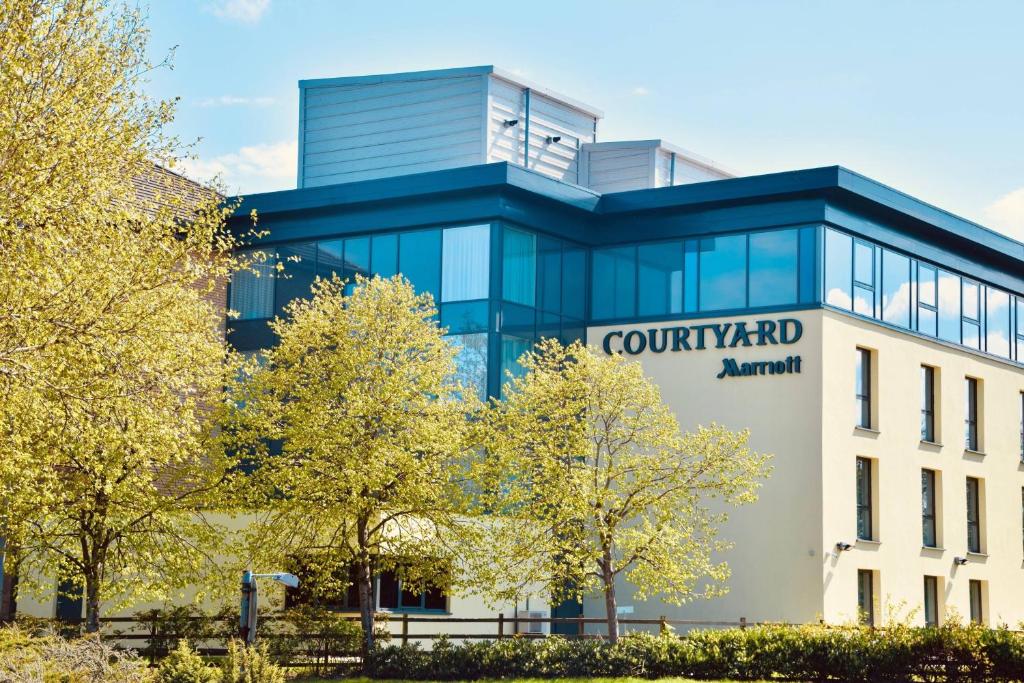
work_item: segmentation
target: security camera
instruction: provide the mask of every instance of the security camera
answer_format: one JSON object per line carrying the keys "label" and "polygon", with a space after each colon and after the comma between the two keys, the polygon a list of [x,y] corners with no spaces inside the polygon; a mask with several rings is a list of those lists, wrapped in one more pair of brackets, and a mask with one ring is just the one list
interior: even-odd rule
{"label": "security camera", "polygon": [[956,556],[953,561],[955,565],[960,566],[966,565],[968,563],[968,559],[965,557]]}
{"label": "security camera", "polygon": [[835,547],[838,552],[844,552],[850,550],[853,546],[852,544],[845,542],[837,542]]}
{"label": "security camera", "polygon": [[507,127],[513,127],[517,125],[518,125],[519,121],[518,119],[510,119],[504,121],[504,125]]}
{"label": "security camera", "polygon": [[548,136],[546,139],[547,143],[557,143],[562,139],[561,136]]}

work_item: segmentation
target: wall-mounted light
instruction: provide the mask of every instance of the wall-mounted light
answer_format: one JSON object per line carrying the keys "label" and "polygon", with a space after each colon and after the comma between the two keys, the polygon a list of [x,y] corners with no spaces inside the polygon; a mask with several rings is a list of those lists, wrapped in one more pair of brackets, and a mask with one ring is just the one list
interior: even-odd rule
{"label": "wall-mounted light", "polygon": [[838,552],[842,552],[849,551],[853,546],[852,544],[845,542],[837,542],[835,547]]}
{"label": "wall-mounted light", "polygon": [[562,139],[561,136],[548,136],[545,141],[549,144],[553,143],[557,143]]}
{"label": "wall-mounted light", "polygon": [[968,558],[958,556],[953,559],[954,565],[961,566],[968,564]]}
{"label": "wall-mounted light", "polygon": [[518,119],[510,119],[504,121],[504,126],[507,127],[513,127],[518,125],[519,121]]}

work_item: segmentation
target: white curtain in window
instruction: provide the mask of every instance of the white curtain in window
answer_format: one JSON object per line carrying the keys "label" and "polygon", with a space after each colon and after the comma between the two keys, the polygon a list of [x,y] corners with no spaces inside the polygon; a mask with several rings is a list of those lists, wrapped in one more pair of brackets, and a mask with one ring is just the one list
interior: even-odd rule
{"label": "white curtain in window", "polygon": [[253,264],[252,269],[236,271],[232,276],[231,285],[230,308],[238,312],[241,320],[268,318],[273,315],[274,293],[274,279],[276,255],[272,252],[264,252],[266,258],[263,263]]}
{"label": "white curtain in window", "polygon": [[443,235],[442,280],[442,302],[473,300],[488,298],[489,280],[489,225],[478,225],[445,229]]}

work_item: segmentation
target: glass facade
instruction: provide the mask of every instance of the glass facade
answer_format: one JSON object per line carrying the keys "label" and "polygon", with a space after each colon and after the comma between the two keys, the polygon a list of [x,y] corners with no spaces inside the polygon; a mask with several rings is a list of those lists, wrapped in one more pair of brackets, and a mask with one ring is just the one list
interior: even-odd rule
{"label": "glass facade", "polygon": [[823,301],[828,305],[882,321],[888,324],[1007,359],[1024,361],[1024,299],[877,245],[830,228],[824,228],[824,248]]}
{"label": "glass facade", "polygon": [[[440,322],[460,347],[460,377],[483,392],[498,394],[506,370],[518,372],[517,358],[540,338],[583,339],[586,325],[686,317],[825,304],[901,328],[1012,360],[1024,360],[1024,299],[832,228],[813,226],[743,232],[591,248],[504,223],[450,226],[292,242],[262,249],[266,261],[232,277],[229,306],[238,313],[238,321],[260,321],[279,315],[288,301],[308,295],[314,278],[336,275],[351,280],[357,275],[405,275],[419,292],[431,292],[438,306]],[[922,437],[928,433],[928,415],[922,407]]]}

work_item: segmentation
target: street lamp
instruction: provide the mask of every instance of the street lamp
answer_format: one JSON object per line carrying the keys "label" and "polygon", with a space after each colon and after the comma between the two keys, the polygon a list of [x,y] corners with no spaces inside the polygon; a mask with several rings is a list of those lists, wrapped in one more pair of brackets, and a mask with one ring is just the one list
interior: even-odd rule
{"label": "street lamp", "polygon": [[295,588],[299,586],[299,579],[293,574],[282,572],[256,574],[247,569],[243,574],[242,583],[242,591],[240,615],[240,626],[239,635],[242,640],[249,644],[253,643],[256,637],[258,605],[258,588],[257,579],[264,578],[279,582],[288,587]]}

